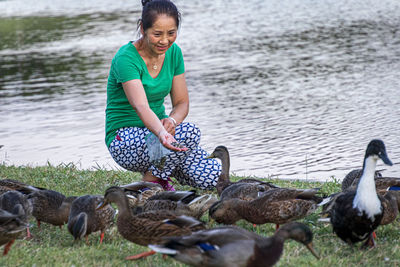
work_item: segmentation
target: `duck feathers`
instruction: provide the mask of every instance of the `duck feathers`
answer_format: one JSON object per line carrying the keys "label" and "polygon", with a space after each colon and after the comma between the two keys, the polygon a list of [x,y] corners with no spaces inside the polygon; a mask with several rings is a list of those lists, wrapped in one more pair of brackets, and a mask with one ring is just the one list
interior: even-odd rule
{"label": "duck feathers", "polygon": [[293,239],[306,245],[317,258],[317,255],[311,246],[312,238],[312,233],[310,229],[303,224],[297,223],[291,223],[281,227],[272,237],[263,237],[239,227],[231,226],[219,227],[195,232],[188,236],[174,237],[168,237],[164,243],[159,245],[150,245],[149,247],[160,253],[164,253],[171,256],[177,260],[192,266],[272,266],[278,261],[282,253],[284,241],[289,238]]}
{"label": "duck feathers", "polygon": [[384,209],[382,202],[382,197],[377,194],[375,182],[375,171],[377,160],[380,159],[387,165],[393,165],[387,156],[384,143],[381,140],[375,139],[368,144],[365,154],[362,175],[357,185],[356,190],[349,190],[338,195],[335,199],[330,212],[330,219],[334,232],[344,241],[350,244],[365,240],[373,242],[372,232],[379,226],[383,217]]}
{"label": "duck feathers", "polygon": [[110,227],[114,219],[115,211],[111,205],[106,205],[102,210],[96,210],[97,206],[104,201],[103,196],[97,195],[85,195],[77,198],[72,202],[71,208],[68,220],[68,228],[69,232],[73,235],[75,239],[79,239],[84,236],[88,236],[91,232],[101,231],[103,234],[105,230]]}
{"label": "duck feathers", "polygon": [[258,224],[271,223],[280,224],[299,219],[311,214],[318,206],[317,204],[322,201],[322,197],[317,197],[318,189],[302,190],[279,188],[275,189],[272,189],[264,193],[259,197],[251,201],[246,201],[239,199],[231,199],[219,201],[210,207],[209,213],[211,218],[215,219],[218,223],[231,224],[241,219],[243,219],[254,224]]}
{"label": "duck feathers", "polygon": [[27,196],[33,204],[33,209],[32,214],[38,222],[40,227],[40,222],[45,222],[57,226],[61,226],[68,222],[68,218],[72,202],[78,197],[74,196],[67,197],[63,194],[53,190],[40,190],[32,193]]}
{"label": "duck feathers", "polygon": [[[170,212],[171,217],[165,220],[159,220],[155,214],[163,213],[164,216],[166,211],[152,211],[152,214],[143,213],[139,215],[134,215],[129,207],[129,204],[126,196],[121,188],[114,186],[107,189],[104,196],[104,203],[97,208],[100,209],[107,203],[115,203],[118,207],[119,212],[117,220],[117,227],[120,234],[126,239],[134,243],[145,246],[149,244],[157,244],[163,241],[164,236],[174,236],[187,235],[194,231],[204,227],[203,223],[198,220],[196,224],[192,222],[196,220],[192,217],[189,221],[190,223],[182,225],[182,221],[186,220],[179,216],[175,215]],[[176,220],[179,217],[180,219]]]}

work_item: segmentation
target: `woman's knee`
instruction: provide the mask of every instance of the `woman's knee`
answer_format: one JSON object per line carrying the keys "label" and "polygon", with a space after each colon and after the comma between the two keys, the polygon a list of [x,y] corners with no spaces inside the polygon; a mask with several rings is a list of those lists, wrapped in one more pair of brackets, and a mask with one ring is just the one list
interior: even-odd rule
{"label": "woman's knee", "polygon": [[191,147],[197,147],[200,143],[201,133],[200,129],[193,123],[185,122],[179,125],[179,129],[177,129],[177,134],[176,134],[179,141],[185,143],[186,146]]}

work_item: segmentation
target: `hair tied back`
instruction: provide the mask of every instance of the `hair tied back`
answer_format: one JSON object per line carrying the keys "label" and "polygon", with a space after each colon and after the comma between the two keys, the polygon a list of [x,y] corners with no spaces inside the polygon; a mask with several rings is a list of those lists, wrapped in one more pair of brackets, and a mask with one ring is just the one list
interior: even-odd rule
{"label": "hair tied back", "polygon": [[143,7],[147,4],[153,0],[141,0],[141,2]]}

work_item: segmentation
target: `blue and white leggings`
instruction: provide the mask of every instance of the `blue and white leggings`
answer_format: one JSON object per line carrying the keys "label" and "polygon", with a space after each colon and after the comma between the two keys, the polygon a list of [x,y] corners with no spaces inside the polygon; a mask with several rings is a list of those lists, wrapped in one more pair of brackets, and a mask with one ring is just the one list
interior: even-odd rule
{"label": "blue and white leggings", "polygon": [[109,151],[114,160],[122,167],[128,170],[138,172],[143,172],[151,171],[154,176],[166,180],[170,177],[175,177],[180,184],[184,184],[203,189],[211,189],[215,187],[221,171],[221,165],[216,159],[205,159],[208,153],[199,147],[201,133],[198,127],[191,123],[184,122],[176,127],[175,139],[189,149],[184,152],[173,152],[167,155],[162,171],[150,164],[147,146],[145,138],[150,132],[147,128],[133,127],[125,127],[118,130],[116,136],[110,145]]}

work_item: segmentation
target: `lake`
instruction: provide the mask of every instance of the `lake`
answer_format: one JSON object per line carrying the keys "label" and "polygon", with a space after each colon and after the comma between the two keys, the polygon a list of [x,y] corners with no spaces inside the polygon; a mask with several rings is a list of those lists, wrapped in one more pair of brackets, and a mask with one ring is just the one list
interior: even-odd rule
{"label": "lake", "polygon": [[[191,103],[188,119],[200,127],[202,134],[201,146],[210,153],[218,144],[227,146],[231,155],[231,172],[238,175],[327,181],[333,176],[341,180],[346,173],[355,168],[361,168],[366,146],[372,138],[380,138],[385,142],[388,154],[395,166],[389,167],[380,162],[377,167],[387,176],[400,176],[400,2],[393,0],[348,1],[344,0],[304,0],[190,1],[176,0],[176,4],[182,13],[182,23],[177,41],[184,54],[187,81]],[[106,83],[111,60],[120,46],[138,38],[136,28],[141,12],[141,1],[103,0],[70,1],[48,0],[29,1],[25,0],[1,0],[0,5],[0,146],[0,161],[7,164],[38,166],[48,164],[72,163],[81,168],[119,169],[110,156],[104,142],[104,114],[106,99]]]}

